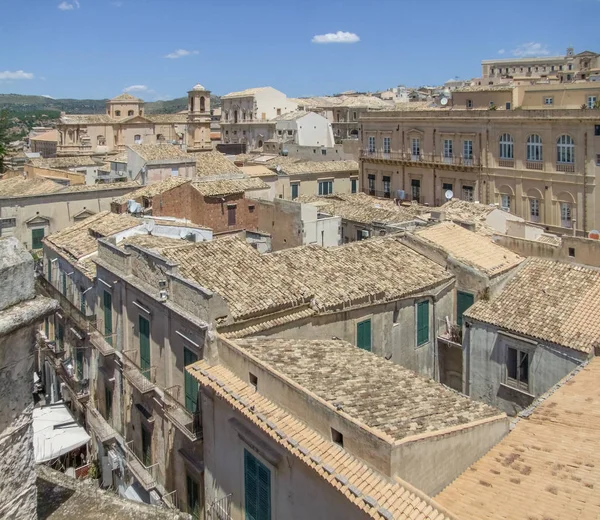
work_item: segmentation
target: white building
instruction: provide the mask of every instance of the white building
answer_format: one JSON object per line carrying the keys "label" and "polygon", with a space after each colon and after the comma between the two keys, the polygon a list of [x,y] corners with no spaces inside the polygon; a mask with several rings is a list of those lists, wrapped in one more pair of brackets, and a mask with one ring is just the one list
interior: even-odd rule
{"label": "white building", "polygon": [[281,143],[289,142],[301,146],[308,146],[331,147],[335,144],[332,127],[331,123],[324,117],[314,112],[297,111],[275,117],[276,140]]}
{"label": "white building", "polygon": [[297,110],[298,104],[287,98],[285,94],[271,87],[258,87],[230,93],[222,97],[222,110],[221,121],[222,143],[227,144],[246,144],[246,151],[261,148],[266,140],[274,137],[275,129],[274,119],[278,116]]}

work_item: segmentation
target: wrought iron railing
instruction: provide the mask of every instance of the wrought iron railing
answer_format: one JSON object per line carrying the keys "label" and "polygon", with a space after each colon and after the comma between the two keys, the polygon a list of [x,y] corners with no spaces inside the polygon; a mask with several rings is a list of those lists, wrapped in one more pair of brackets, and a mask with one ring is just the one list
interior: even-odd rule
{"label": "wrought iron railing", "polygon": [[126,442],[126,461],[128,468],[145,490],[149,491],[157,486],[158,470],[159,464],[155,463],[148,466],[145,465],[135,452],[133,440]]}
{"label": "wrought iron railing", "polygon": [[404,162],[428,164],[444,164],[465,167],[479,167],[480,163],[479,159],[472,157],[466,157],[458,155],[449,157],[442,154],[414,154],[410,152],[385,152],[378,150],[360,149],[360,157],[364,159],[391,160]]}
{"label": "wrought iron railing", "polygon": [[104,443],[114,439],[117,437],[117,432],[95,408],[91,408],[89,404],[86,410],[86,425],[94,431],[100,442]]}
{"label": "wrought iron railing", "polygon": [[192,441],[201,440],[203,436],[201,417],[201,412],[190,412],[179,400],[181,391],[181,387],[178,385],[164,389],[165,403],[165,414],[172,423]]}
{"label": "wrought iron railing", "polygon": [[123,357],[123,376],[142,394],[152,391],[155,387],[156,371],[156,367],[152,366],[148,368],[141,368],[141,367],[138,361],[139,357],[139,351],[136,349],[122,351]]}
{"label": "wrought iron railing", "polygon": [[206,520],[231,520],[231,507],[233,494],[229,494],[215,501],[207,507]]}

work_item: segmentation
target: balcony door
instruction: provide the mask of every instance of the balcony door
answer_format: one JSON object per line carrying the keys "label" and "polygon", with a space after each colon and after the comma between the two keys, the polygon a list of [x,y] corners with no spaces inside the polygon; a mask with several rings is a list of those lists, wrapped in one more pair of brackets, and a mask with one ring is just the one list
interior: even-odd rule
{"label": "balcony door", "polygon": [[104,291],[103,303],[104,317],[104,335],[107,343],[112,346],[113,342],[112,333],[112,296],[110,292]]}
{"label": "balcony door", "polygon": [[142,450],[142,463],[147,467],[152,466],[152,437],[151,432],[143,426],[141,428]]}
{"label": "balcony door", "polygon": [[148,320],[147,320],[140,315],[139,320],[140,353],[140,368],[145,376],[150,380],[150,368],[151,364],[150,351],[150,325]]}
{"label": "balcony door", "polygon": [[188,411],[192,413],[197,412],[198,383],[196,379],[189,373],[185,369],[185,367],[197,361],[198,357],[196,354],[184,347],[184,375],[185,397],[185,406]]}

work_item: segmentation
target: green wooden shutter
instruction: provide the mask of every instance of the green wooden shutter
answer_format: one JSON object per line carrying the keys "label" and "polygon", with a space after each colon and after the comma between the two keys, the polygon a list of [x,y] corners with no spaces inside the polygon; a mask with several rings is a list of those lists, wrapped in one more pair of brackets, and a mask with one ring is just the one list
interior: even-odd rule
{"label": "green wooden shutter", "polygon": [[86,313],[86,306],[85,297],[83,293],[83,291],[81,291],[80,294],[80,311],[84,316]]}
{"label": "green wooden shutter", "polygon": [[357,324],[357,346],[362,349],[369,351],[371,351],[371,336],[372,338],[371,329],[371,321],[372,320],[368,319]]}
{"label": "green wooden shutter", "polygon": [[474,295],[469,293],[458,291],[457,294],[457,324],[462,327],[463,319],[463,314],[469,307],[473,305],[474,301]]}
{"label": "green wooden shutter", "polygon": [[150,368],[151,364],[150,353],[150,325],[148,320],[147,320],[140,315],[139,319],[140,353],[140,367],[145,376],[150,380]]}
{"label": "green wooden shutter", "polygon": [[299,185],[297,184],[291,184],[291,198],[294,199],[298,198],[299,192]]}
{"label": "green wooden shutter", "polygon": [[417,304],[417,345],[421,345],[429,341],[429,301],[422,301]]}
{"label": "green wooden shutter", "polygon": [[246,450],[244,450],[244,473],[245,495],[245,520],[270,520],[271,516],[271,511],[270,507],[271,503],[270,474],[270,470]]}
{"label": "green wooden shutter", "polygon": [[104,291],[103,303],[104,313],[104,332],[105,338],[107,343],[112,346],[113,342],[112,333],[112,296],[110,292]]}
{"label": "green wooden shutter", "polygon": [[40,229],[32,229],[32,249],[36,250],[38,249],[42,249],[43,245],[42,244],[42,240],[44,237],[44,229],[42,228]]}
{"label": "green wooden shutter", "polygon": [[[186,409],[191,412],[197,412],[198,381],[189,373],[184,369],[185,402]],[[198,356],[194,353],[186,348],[184,348],[184,367],[196,362],[198,360]]]}

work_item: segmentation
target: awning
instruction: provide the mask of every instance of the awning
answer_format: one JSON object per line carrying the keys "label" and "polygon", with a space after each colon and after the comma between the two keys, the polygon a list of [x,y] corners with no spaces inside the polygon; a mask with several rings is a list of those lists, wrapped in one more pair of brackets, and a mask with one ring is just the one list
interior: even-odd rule
{"label": "awning", "polygon": [[40,408],[33,408],[33,438],[35,462],[39,464],[56,458],[90,442],[90,436],[74,420],[66,406],[62,403],[57,403]]}

